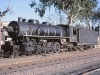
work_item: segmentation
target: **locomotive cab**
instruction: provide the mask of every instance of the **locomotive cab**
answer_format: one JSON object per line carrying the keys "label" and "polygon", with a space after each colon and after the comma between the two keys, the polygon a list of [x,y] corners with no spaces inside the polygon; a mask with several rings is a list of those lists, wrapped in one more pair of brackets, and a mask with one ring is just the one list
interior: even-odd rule
{"label": "locomotive cab", "polygon": [[78,35],[77,31],[78,33],[77,28],[78,27],[72,26],[69,27],[69,33],[70,31],[69,35],[70,39],[69,42],[77,42],[77,35]]}

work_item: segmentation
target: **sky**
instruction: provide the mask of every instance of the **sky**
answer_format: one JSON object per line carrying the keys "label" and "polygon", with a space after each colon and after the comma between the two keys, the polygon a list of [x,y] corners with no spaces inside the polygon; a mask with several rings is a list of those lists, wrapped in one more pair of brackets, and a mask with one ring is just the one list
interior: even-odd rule
{"label": "sky", "polygon": [[[46,10],[46,14],[44,15],[44,18],[41,18],[38,16],[38,14],[34,13],[34,9],[29,6],[30,3],[31,3],[32,0],[10,0],[10,3],[9,5],[11,10],[9,13],[7,13],[7,15],[2,18],[3,21],[12,21],[12,20],[17,20],[18,19],[18,17],[26,18],[28,20],[28,19],[36,19],[39,20],[41,22],[47,20],[48,17],[49,15],[49,10]],[[5,10],[7,8],[9,0],[0,0],[0,9],[2,11]],[[54,9],[51,10],[52,14],[55,14],[55,12],[54,11],[56,11]],[[37,3],[39,2],[39,0],[36,0]],[[52,11],[53,11],[53,12]]]}
{"label": "sky", "polygon": [[[22,17],[28,19],[26,20],[31,19],[36,19],[40,21],[40,22],[45,21],[47,21],[49,16],[49,15],[53,14],[53,15],[57,16],[55,12],[55,10],[56,9],[52,8],[49,14],[49,9],[46,10],[46,13],[43,18],[41,18],[37,15],[39,14],[34,13],[34,9],[29,6],[29,4],[30,4],[32,0],[10,0],[10,4],[9,4],[11,11],[9,13],[8,12],[6,16],[1,19],[4,21],[10,21],[14,20],[17,21],[18,17]],[[0,10],[2,11],[6,9],[8,5],[9,0],[0,0]],[[100,0],[98,0],[99,4],[98,2],[98,7],[100,7]],[[38,0],[34,0],[38,3],[40,1]]]}

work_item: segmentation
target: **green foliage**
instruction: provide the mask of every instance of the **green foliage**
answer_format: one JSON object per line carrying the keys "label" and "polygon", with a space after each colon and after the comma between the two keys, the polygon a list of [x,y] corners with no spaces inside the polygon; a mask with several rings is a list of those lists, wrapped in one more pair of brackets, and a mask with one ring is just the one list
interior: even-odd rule
{"label": "green foliage", "polygon": [[43,17],[45,13],[45,9],[46,9],[44,5],[42,3],[36,4],[36,2],[35,1],[31,1],[31,4],[28,5],[32,8],[34,8],[35,11],[34,12],[39,14],[40,17]]}
{"label": "green foliage", "polygon": [[97,0],[38,0],[40,1],[39,5],[35,4],[33,0],[33,3],[30,4],[34,4],[30,6],[33,7],[34,7],[36,12],[38,12],[40,16],[40,17],[44,17],[43,16],[45,13],[46,8],[48,8],[49,7],[50,8],[52,6],[54,6],[55,9],[61,11],[62,11],[67,15],[69,20],[69,25],[71,23],[72,24],[77,20],[88,19],[86,18],[91,18],[92,15],[93,17],[93,10],[97,5]]}
{"label": "green foliage", "polygon": [[94,14],[92,18],[92,22],[95,23],[99,20],[100,20],[100,8],[98,8],[95,12],[94,10]]}
{"label": "green foliage", "polygon": [[30,7],[33,8],[36,4],[36,2],[35,1],[30,1],[33,3],[29,4]]}

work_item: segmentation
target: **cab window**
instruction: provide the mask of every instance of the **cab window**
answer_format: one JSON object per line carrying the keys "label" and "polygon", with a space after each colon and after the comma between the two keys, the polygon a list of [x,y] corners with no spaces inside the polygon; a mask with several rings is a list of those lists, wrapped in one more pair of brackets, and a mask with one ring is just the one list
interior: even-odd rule
{"label": "cab window", "polygon": [[77,29],[73,28],[73,35],[76,35],[76,30]]}

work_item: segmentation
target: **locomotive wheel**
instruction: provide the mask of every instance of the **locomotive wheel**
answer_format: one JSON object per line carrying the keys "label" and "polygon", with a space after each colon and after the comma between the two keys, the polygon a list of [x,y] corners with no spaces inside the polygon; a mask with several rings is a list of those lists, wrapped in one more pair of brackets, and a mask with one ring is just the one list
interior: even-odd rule
{"label": "locomotive wheel", "polygon": [[3,58],[10,58],[11,56],[10,52],[4,52],[3,54]]}
{"label": "locomotive wheel", "polygon": [[39,53],[38,50],[35,50],[34,53],[36,55],[40,54]]}
{"label": "locomotive wheel", "polygon": [[54,51],[55,53],[59,53],[60,51],[60,44],[57,42],[55,42],[54,45]]}
{"label": "locomotive wheel", "polygon": [[39,50],[39,54],[41,55],[45,54],[45,51],[41,50]]}
{"label": "locomotive wheel", "polygon": [[77,50],[77,46],[73,47],[73,50],[76,51]]}
{"label": "locomotive wheel", "polygon": [[49,54],[53,53],[53,43],[52,42],[48,42],[47,45],[47,53]]}
{"label": "locomotive wheel", "polygon": [[78,50],[83,51],[84,49],[82,45],[80,46],[78,46]]}
{"label": "locomotive wheel", "polygon": [[78,47],[80,48],[80,51],[84,51],[83,48],[83,46]]}
{"label": "locomotive wheel", "polygon": [[70,43],[68,43],[69,47],[68,45],[68,51],[73,51],[73,45]]}
{"label": "locomotive wheel", "polygon": [[73,49],[74,48],[70,47],[69,46],[68,51],[73,51]]}
{"label": "locomotive wheel", "polygon": [[36,50],[34,51],[36,55],[42,54],[41,53],[41,46],[39,42],[36,46]]}
{"label": "locomotive wheel", "polygon": [[24,53],[26,56],[32,56],[33,55],[32,51],[28,51]]}
{"label": "locomotive wheel", "polygon": [[39,50],[35,50],[35,55],[40,55],[38,54],[43,55],[44,54],[44,50],[43,52],[40,48]]}
{"label": "locomotive wheel", "polygon": [[15,50],[13,55],[14,57],[15,58],[19,56],[19,51],[17,50]]}
{"label": "locomotive wheel", "polygon": [[65,50],[64,51],[64,52],[68,52],[68,47],[64,49],[67,49]]}
{"label": "locomotive wheel", "polygon": [[37,53],[41,55],[46,54],[46,42],[42,42],[42,46],[41,44],[39,48],[38,46]]}
{"label": "locomotive wheel", "polygon": [[93,49],[93,45],[90,45],[90,49],[92,50]]}
{"label": "locomotive wheel", "polygon": [[83,46],[83,49],[86,50],[88,49],[88,46],[84,45],[86,46]]}
{"label": "locomotive wheel", "polygon": [[35,52],[36,55],[40,54],[41,55],[46,54],[46,48],[47,50],[46,46],[46,42],[44,42],[43,41],[42,46],[40,42],[37,46],[37,48]]}
{"label": "locomotive wheel", "polygon": [[[61,52],[68,52],[68,44],[66,43],[63,45],[63,49],[61,50]],[[63,49],[65,49],[63,50]]]}
{"label": "locomotive wheel", "polygon": [[45,42],[43,42],[43,46],[42,53],[45,54],[47,53],[47,43]]}

